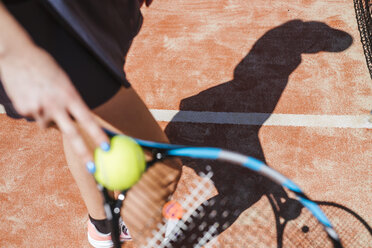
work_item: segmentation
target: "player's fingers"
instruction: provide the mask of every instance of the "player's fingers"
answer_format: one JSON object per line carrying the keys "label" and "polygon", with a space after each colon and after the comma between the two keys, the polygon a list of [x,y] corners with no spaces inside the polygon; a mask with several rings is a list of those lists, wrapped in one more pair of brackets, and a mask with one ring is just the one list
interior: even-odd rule
{"label": "player's fingers", "polygon": [[92,155],[87,146],[82,136],[79,132],[77,127],[74,122],[68,114],[69,113],[61,111],[54,114],[54,119],[57,125],[61,131],[66,137],[68,141],[77,155],[86,165],[88,170],[92,173],[95,168]]}
{"label": "player's fingers", "polygon": [[48,111],[41,107],[40,107],[30,115],[36,122],[39,126],[40,128],[44,129],[52,126],[54,123],[50,114],[48,114]]}
{"label": "player's fingers", "polygon": [[141,8],[145,0],[138,0],[138,1],[140,5]]}
{"label": "player's fingers", "polygon": [[47,128],[48,124],[48,122],[50,122],[50,120],[48,121],[46,117],[38,114],[36,114],[32,116],[33,118],[39,126],[41,128],[43,128],[41,129]]}
{"label": "player's fingers", "polygon": [[95,146],[98,147],[98,146],[105,151],[108,151],[110,148],[109,140],[107,136],[106,135],[93,116],[93,115],[87,106],[82,102],[78,101],[72,104],[69,110],[72,115],[76,120],[79,125],[84,128],[85,131],[93,141]]}
{"label": "player's fingers", "polygon": [[153,1],[154,0],[146,0],[146,6],[149,7]]}

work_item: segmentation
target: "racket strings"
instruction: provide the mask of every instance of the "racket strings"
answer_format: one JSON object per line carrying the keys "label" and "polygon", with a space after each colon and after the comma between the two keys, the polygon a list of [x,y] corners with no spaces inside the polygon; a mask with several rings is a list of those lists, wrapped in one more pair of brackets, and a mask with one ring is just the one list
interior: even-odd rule
{"label": "racket strings", "polygon": [[[245,211],[234,224],[230,226],[227,230],[216,238],[216,229],[209,228],[204,235],[194,247],[201,247],[206,243],[205,247],[329,247],[333,247],[332,242],[328,239],[323,227],[313,215],[307,209],[302,208],[300,214],[293,218],[283,217],[278,214],[284,210],[277,211],[277,226],[272,225],[274,217],[274,212],[272,208],[268,208],[270,205],[265,196],[253,206]],[[320,206],[330,218],[334,224],[336,231],[339,233],[345,248],[352,247],[371,247],[372,239],[370,228],[346,211],[338,208],[327,206]],[[212,240],[209,244],[207,240]]]}
{"label": "racket strings", "polygon": [[[141,246],[150,248],[157,247],[161,248],[174,247],[201,247],[212,248],[229,247],[233,248],[250,247],[290,247],[319,247],[332,248],[333,246],[322,226],[318,221],[307,209],[302,207],[298,210],[297,201],[291,198],[284,200],[280,203],[270,204],[271,197],[265,196],[243,212],[224,209],[226,199],[233,200],[225,197],[218,197],[210,179],[213,174],[207,174],[202,177],[187,181],[180,186],[182,192],[187,194],[176,194],[172,197],[179,202],[185,211],[182,219],[174,221],[164,219],[162,223],[158,225],[157,230],[153,232],[153,237],[147,241],[145,245]],[[352,247],[371,247],[371,234],[366,226],[344,210],[333,207],[319,205],[331,220],[340,236],[345,248]],[[238,217],[233,224],[230,217],[234,220],[237,215]]]}
{"label": "racket strings", "polygon": [[[244,212],[239,209],[235,209],[234,202],[240,202],[241,200],[239,196],[230,197],[217,195],[213,184],[210,179],[214,174],[210,171],[205,174],[200,173],[201,178],[194,179],[191,183],[189,181],[185,184],[180,183],[179,190],[187,194],[177,196],[177,191],[174,196],[181,204],[183,209],[187,210],[182,219],[174,224],[171,232],[167,231],[168,224],[172,221],[164,220],[162,224],[158,226],[158,230],[154,231],[153,236],[144,247],[200,247],[204,246],[209,247],[247,247],[247,242],[252,245],[248,247],[269,247],[276,244],[276,230],[271,224],[274,219],[273,212],[269,203],[267,200],[260,201],[249,208]],[[225,207],[228,203],[233,206]]]}
{"label": "racket strings", "polygon": [[344,248],[355,247],[368,248],[372,247],[372,232],[371,228],[365,220],[360,216],[356,213],[349,209],[341,205],[333,203],[319,203],[321,208],[329,217],[333,224],[336,231],[339,235],[342,242]]}
{"label": "racket strings", "polygon": [[283,225],[283,247],[332,247],[331,243],[328,239],[323,227],[305,208],[301,214],[298,218],[288,221],[284,227]]}
{"label": "racket strings", "polygon": [[200,207],[201,203],[207,199],[212,195],[215,190],[214,186],[210,179],[214,174],[209,170],[208,174],[201,173],[200,177],[192,179],[194,181],[188,183],[188,187],[180,190],[183,192],[187,192],[186,196],[177,199],[177,193],[173,196],[186,212],[179,221],[163,219],[163,223],[158,225],[153,237],[147,240],[145,247],[160,247],[158,248],[173,247],[170,243],[177,239],[181,236],[184,231],[191,227],[193,227],[192,223],[187,222],[191,216],[202,216],[203,209]]}
{"label": "racket strings", "polygon": [[[258,248],[269,247],[300,247],[319,247],[330,248],[334,247],[328,237],[323,227],[314,216],[295,199],[295,195],[286,189],[283,195],[282,188],[269,190],[259,198],[252,200],[252,205],[241,207],[237,206],[248,198],[238,194],[226,195],[218,194],[211,178],[215,175],[210,168],[204,174],[200,172],[198,177],[194,175],[190,175],[180,181],[177,190],[172,198],[180,204],[185,211],[180,220],[164,219],[152,233],[151,238],[142,241],[140,247],[156,248],[181,247],[199,247],[214,248],[227,247],[231,248],[252,247]],[[320,205],[335,227],[340,236],[345,248],[352,247],[371,247],[371,234],[361,221],[354,222],[356,218],[345,211],[333,207]],[[252,192],[258,189],[246,189],[248,197]],[[267,184],[264,179],[265,185],[270,189],[272,184]],[[245,193],[239,190],[239,194]]]}
{"label": "racket strings", "polygon": [[[319,203],[321,208],[331,221],[336,231],[339,235],[344,248],[354,248],[352,247],[368,248],[372,247],[372,234],[371,229],[365,221],[361,217],[349,210],[342,207],[343,206],[337,207],[338,204],[329,203],[325,202],[324,204]],[[334,247],[332,243],[328,238],[323,226],[318,221],[307,209],[303,208],[300,216],[287,222],[282,231],[283,240],[282,247]]]}
{"label": "racket strings", "polygon": [[[227,204],[231,204],[235,202],[239,202],[239,196],[232,198],[216,195],[214,186],[210,179],[214,175],[211,171],[206,174],[200,174],[201,178],[180,186],[182,192],[187,192],[186,196],[178,196],[175,194],[174,198],[178,200],[186,211],[181,220],[174,223],[171,232],[167,229],[172,221],[166,221],[165,219],[163,224],[158,226],[158,230],[154,231],[153,237],[149,239],[145,247],[158,247],[162,248],[169,247],[224,247],[220,244],[230,247],[246,247],[247,242],[251,243],[253,247],[267,247],[276,243],[275,229],[271,224],[274,218],[271,207],[267,200],[264,202],[261,201],[245,211],[237,210],[230,206],[226,207]],[[223,235],[218,234],[223,233]]]}
{"label": "racket strings", "polygon": [[[226,220],[223,229],[218,231],[219,236],[213,238],[210,242],[205,245],[205,247],[217,248],[230,247],[263,247],[276,247],[276,230],[272,223],[274,216],[269,203],[266,197],[264,197],[243,212],[237,211],[229,211],[232,217],[233,223],[227,215],[222,220]],[[197,245],[203,245],[201,243]]]}
{"label": "racket strings", "polygon": [[331,244],[323,227],[315,217],[295,199],[295,194],[287,189],[284,189],[286,197],[276,197],[270,194],[268,198],[272,207],[275,217],[277,241],[277,247],[329,247],[333,247]]}
{"label": "racket strings", "polygon": [[[186,239],[185,233],[190,230],[197,229],[197,232],[202,232],[208,226],[207,222],[203,221],[199,224],[194,223],[194,220],[202,220],[206,216],[205,207],[212,206],[216,203],[213,201],[208,202],[207,200],[211,195],[214,189],[213,185],[209,184],[204,184],[207,182],[204,181],[195,188],[196,189],[191,191],[192,193],[182,204],[183,209],[188,209],[181,221],[180,220],[170,236],[171,243],[177,241]],[[203,237],[200,239],[205,240],[209,237],[213,236],[216,228],[219,226],[213,228],[215,229],[209,229],[210,233],[204,231]],[[194,234],[190,238],[191,241],[194,242],[198,235]],[[206,180],[207,176],[203,179]],[[202,205],[204,201],[206,202]],[[213,174],[209,174],[210,176]],[[201,241],[197,242],[200,243]]]}
{"label": "racket strings", "polygon": [[[146,239],[153,236],[153,231],[162,220],[161,213],[163,205],[169,200],[169,196],[173,193],[177,180],[181,172],[162,163],[158,163],[147,170],[147,172],[143,174],[141,180],[135,185],[131,189],[126,196],[126,201],[124,202],[124,206],[122,210],[122,217],[129,228],[132,236],[135,237],[144,237],[141,239],[135,238],[136,247],[144,247]],[[152,247],[157,247],[156,245]]]}

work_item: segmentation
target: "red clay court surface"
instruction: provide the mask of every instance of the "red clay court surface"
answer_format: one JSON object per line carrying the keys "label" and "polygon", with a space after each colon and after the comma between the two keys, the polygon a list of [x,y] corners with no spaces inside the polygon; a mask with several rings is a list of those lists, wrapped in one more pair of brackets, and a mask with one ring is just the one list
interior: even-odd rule
{"label": "red clay court surface", "polygon": [[[205,1],[155,0],[151,7],[143,10],[145,19],[143,27],[131,48],[125,68],[129,79],[174,143],[180,143],[217,146],[241,152],[264,159],[269,165],[297,183],[315,200],[339,204],[351,210],[359,216],[371,227],[372,221],[372,173],[372,124],[368,121],[372,107],[372,83],[366,65],[357,25],[352,0],[329,1],[312,0],[292,1],[243,1],[239,0]],[[86,235],[87,213],[64,159],[60,134],[54,130],[41,131],[34,123],[12,119],[1,113],[0,118],[0,247],[89,247]],[[371,242],[364,247],[372,247]],[[208,113],[215,117],[207,118]]]}

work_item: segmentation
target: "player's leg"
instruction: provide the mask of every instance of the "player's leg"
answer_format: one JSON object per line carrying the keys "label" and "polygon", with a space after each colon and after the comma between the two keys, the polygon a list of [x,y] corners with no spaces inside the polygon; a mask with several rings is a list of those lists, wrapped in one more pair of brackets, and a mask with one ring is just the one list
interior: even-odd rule
{"label": "player's leg", "polygon": [[[103,126],[112,127],[125,134],[138,138],[160,142],[168,142],[168,139],[134,89],[122,87],[112,98],[105,103],[94,109],[95,114],[96,114]],[[124,218],[134,235],[139,231],[141,225],[145,225],[146,219],[153,218],[154,215],[159,215],[160,221],[160,210],[170,194],[174,191],[181,173],[181,164],[179,160],[167,161],[167,164],[159,163],[150,169],[161,175],[166,175],[162,180],[162,184],[167,186],[142,189],[140,185],[136,186],[132,189],[133,194],[128,194],[127,198],[124,203]],[[93,178],[87,171],[85,167],[73,152],[65,139],[64,140],[65,153],[69,166],[70,170],[78,186],[90,216],[98,220],[105,218],[101,195],[97,188]],[[137,195],[133,192],[139,192],[146,195],[157,195],[156,199],[150,201],[146,201],[149,206],[135,204]],[[130,216],[137,216],[140,211],[142,219],[134,218]],[[148,176],[145,173],[144,177]]]}

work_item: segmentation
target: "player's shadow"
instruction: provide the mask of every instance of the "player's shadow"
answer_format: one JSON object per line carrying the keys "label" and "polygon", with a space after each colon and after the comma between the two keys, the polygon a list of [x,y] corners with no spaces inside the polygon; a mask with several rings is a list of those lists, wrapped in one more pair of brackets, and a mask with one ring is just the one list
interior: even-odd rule
{"label": "player's shadow", "polygon": [[[324,52],[340,52],[348,48],[352,43],[352,37],[345,32],[333,28],[321,22],[304,22],[300,20],[292,20],[268,31],[257,41],[249,52],[235,68],[233,80],[229,81],[203,91],[198,94],[182,100],[180,106],[180,111],[194,111],[266,113],[256,120],[257,125],[212,124],[204,123],[183,123],[177,121],[183,118],[183,113],[178,114],[168,125],[165,130],[172,143],[200,146],[211,146],[225,148],[255,157],[265,162],[265,158],[259,139],[259,133],[261,126],[273,111],[287,84],[290,74],[301,64],[301,54]],[[242,212],[254,204],[264,195],[274,197],[280,213],[284,208],[292,209],[291,213],[284,216],[288,219],[297,217],[301,208],[297,202],[289,198],[284,190],[267,179],[258,176],[241,168],[218,162],[209,162],[213,169],[214,174],[212,179],[218,191],[217,195],[203,204],[207,213],[214,213],[206,228],[201,228],[197,220],[193,220],[199,228],[192,230],[186,231],[184,240],[174,246],[181,247],[181,243],[190,248],[206,229],[217,220],[225,224],[218,226],[216,234],[220,233],[230,226],[239,216]],[[183,162],[198,172],[205,171],[205,163],[194,161]],[[281,247],[281,238],[278,232],[278,247]],[[224,214],[227,209],[228,217]]]}

